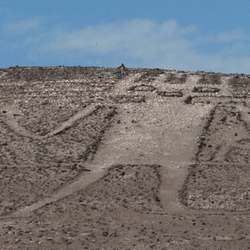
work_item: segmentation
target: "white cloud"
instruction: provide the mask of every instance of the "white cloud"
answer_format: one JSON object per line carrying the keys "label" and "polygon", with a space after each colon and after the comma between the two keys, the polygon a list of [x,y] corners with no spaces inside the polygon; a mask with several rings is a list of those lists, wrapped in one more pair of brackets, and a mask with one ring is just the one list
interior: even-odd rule
{"label": "white cloud", "polygon": [[28,31],[32,30],[36,30],[40,25],[40,21],[38,20],[28,20],[24,21],[20,21],[15,23],[9,23],[3,26],[3,29],[4,33],[5,33],[12,36],[15,35],[20,35],[26,33]]}
{"label": "white cloud", "polygon": [[[16,24],[10,24],[7,26],[11,32],[17,34],[18,32],[27,33],[21,46],[27,47],[27,56],[29,60],[34,60],[35,57],[38,63],[40,58],[45,59],[51,63],[52,58],[55,61],[60,59],[66,65],[68,61],[78,62],[83,60],[97,63],[100,67],[111,63],[121,64],[121,60],[130,67],[153,68],[162,68],[170,66],[170,68],[191,71],[201,70],[227,73],[234,72],[247,72],[250,65],[250,56],[246,53],[242,56],[237,55],[241,50],[250,51],[247,47],[249,45],[243,42],[250,40],[243,30],[239,29],[228,32],[213,33],[202,34],[198,26],[192,25],[185,27],[180,27],[175,20],[169,20],[159,24],[157,22],[145,19],[122,20],[112,23],[93,26],[88,26],[81,29],[70,29],[58,25],[49,29],[45,30],[45,28],[40,29],[40,23],[39,19],[31,21],[23,21]],[[29,32],[32,30],[37,30],[37,33]],[[213,50],[214,46],[217,46],[217,51]],[[96,47],[97,40],[99,43]]]}
{"label": "white cloud", "polygon": [[[117,54],[117,58],[121,57],[125,57],[132,62],[137,61],[143,62],[137,67],[146,67],[151,68],[168,66],[185,70],[197,68],[201,70],[209,68],[211,71],[220,72],[228,72],[232,71],[232,67],[237,61],[237,67],[242,70],[250,64],[250,57],[246,56],[242,61],[236,59],[238,54],[234,55],[238,51],[243,48],[243,44],[231,44],[231,47],[225,47],[221,51],[209,54],[198,52],[197,47],[218,45],[224,43],[229,46],[230,42],[239,41],[245,37],[244,32],[240,29],[234,30],[230,33],[226,32],[221,32],[218,34],[212,33],[203,35],[199,33],[199,27],[192,25],[182,28],[178,26],[175,20],[170,20],[166,21],[161,24],[145,19],[134,19],[128,21],[124,20],[105,25],[89,26],[83,29],[68,31],[63,31],[63,29],[54,33],[55,36],[47,43],[43,44],[42,48],[42,52],[76,50],[83,54],[89,54],[91,53],[102,56],[107,56]],[[184,37],[188,35],[192,35],[191,40]],[[99,46],[94,44],[99,40]]]}
{"label": "white cloud", "polygon": [[243,51],[247,51],[247,49],[245,45],[241,42],[236,42],[236,43],[228,45],[228,44],[221,50],[221,54],[225,56],[229,55],[238,54],[242,52]]}
{"label": "white cloud", "polygon": [[[112,51],[124,49],[136,54],[141,54],[145,56],[145,50],[149,50],[148,53],[159,51],[159,46],[165,45],[166,47],[177,39],[182,39],[181,37],[185,34],[191,33],[195,31],[196,27],[192,25],[185,29],[180,29],[174,20],[164,22],[160,27],[156,22],[147,20],[135,19],[128,21],[119,21],[119,22],[106,25],[89,26],[83,29],[68,31],[59,30],[54,33],[54,38],[47,44],[43,47],[49,50],[76,49],[83,50],[91,49],[105,54]],[[97,41],[99,41],[99,46],[93,47],[93,44]]]}
{"label": "white cloud", "polygon": [[238,29],[236,30],[235,30],[231,32],[220,32],[217,37],[219,42],[228,43],[234,41],[240,40],[244,38],[245,36],[245,35],[242,29]]}

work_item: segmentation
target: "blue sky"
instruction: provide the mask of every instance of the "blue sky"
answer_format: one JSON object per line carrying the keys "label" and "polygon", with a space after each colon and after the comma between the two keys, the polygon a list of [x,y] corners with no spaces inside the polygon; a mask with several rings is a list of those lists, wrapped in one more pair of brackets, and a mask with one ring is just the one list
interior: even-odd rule
{"label": "blue sky", "polygon": [[196,0],[176,0],[172,1],[164,0],[75,0],[68,1],[59,0],[0,0],[0,69],[15,66],[56,66],[60,65],[69,66],[76,66],[119,67],[121,63],[130,68],[169,68],[187,71],[203,70],[204,72],[250,74],[250,31],[249,27],[250,19],[250,0],[212,0],[208,1]]}

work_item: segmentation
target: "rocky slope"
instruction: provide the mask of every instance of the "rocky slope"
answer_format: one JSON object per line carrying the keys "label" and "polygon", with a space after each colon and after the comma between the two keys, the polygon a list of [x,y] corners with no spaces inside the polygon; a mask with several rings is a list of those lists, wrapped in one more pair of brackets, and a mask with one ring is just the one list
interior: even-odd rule
{"label": "rocky slope", "polygon": [[0,70],[0,186],[2,190],[0,200],[0,249],[250,249],[249,230],[249,199],[248,168],[250,104],[248,100],[249,76],[241,75],[228,75],[200,72],[180,72],[156,69],[129,69],[123,65],[117,68],[75,67],[35,67],[29,68],[17,67]]}

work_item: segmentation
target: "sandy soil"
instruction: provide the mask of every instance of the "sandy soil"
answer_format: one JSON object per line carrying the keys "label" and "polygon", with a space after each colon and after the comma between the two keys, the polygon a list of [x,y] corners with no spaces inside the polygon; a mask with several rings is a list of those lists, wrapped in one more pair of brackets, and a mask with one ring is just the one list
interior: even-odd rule
{"label": "sandy soil", "polygon": [[[115,69],[72,69],[60,68],[41,71],[34,79],[32,69],[8,69],[0,80],[2,93],[9,93],[8,98],[2,100],[0,118],[1,123],[0,144],[0,178],[1,193],[0,202],[0,244],[3,249],[250,249],[249,230],[249,198],[248,168],[250,106],[247,99],[248,76],[223,75],[204,73],[173,72],[164,70],[140,70],[121,68]],[[49,76],[46,81],[40,81],[44,75]]]}

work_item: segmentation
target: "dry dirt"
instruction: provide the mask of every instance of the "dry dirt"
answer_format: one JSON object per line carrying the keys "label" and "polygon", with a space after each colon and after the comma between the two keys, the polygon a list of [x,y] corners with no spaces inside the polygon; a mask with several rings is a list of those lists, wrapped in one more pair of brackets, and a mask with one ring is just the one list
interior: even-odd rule
{"label": "dry dirt", "polygon": [[249,224],[250,213],[249,162],[250,138],[249,134],[250,112],[250,105],[248,100],[249,76],[241,75],[228,75],[200,72],[180,72],[156,69],[130,69],[123,67],[116,68],[74,67],[29,68],[17,67],[0,70],[0,186],[1,190],[0,205],[0,249],[224,249],[250,249]]}

